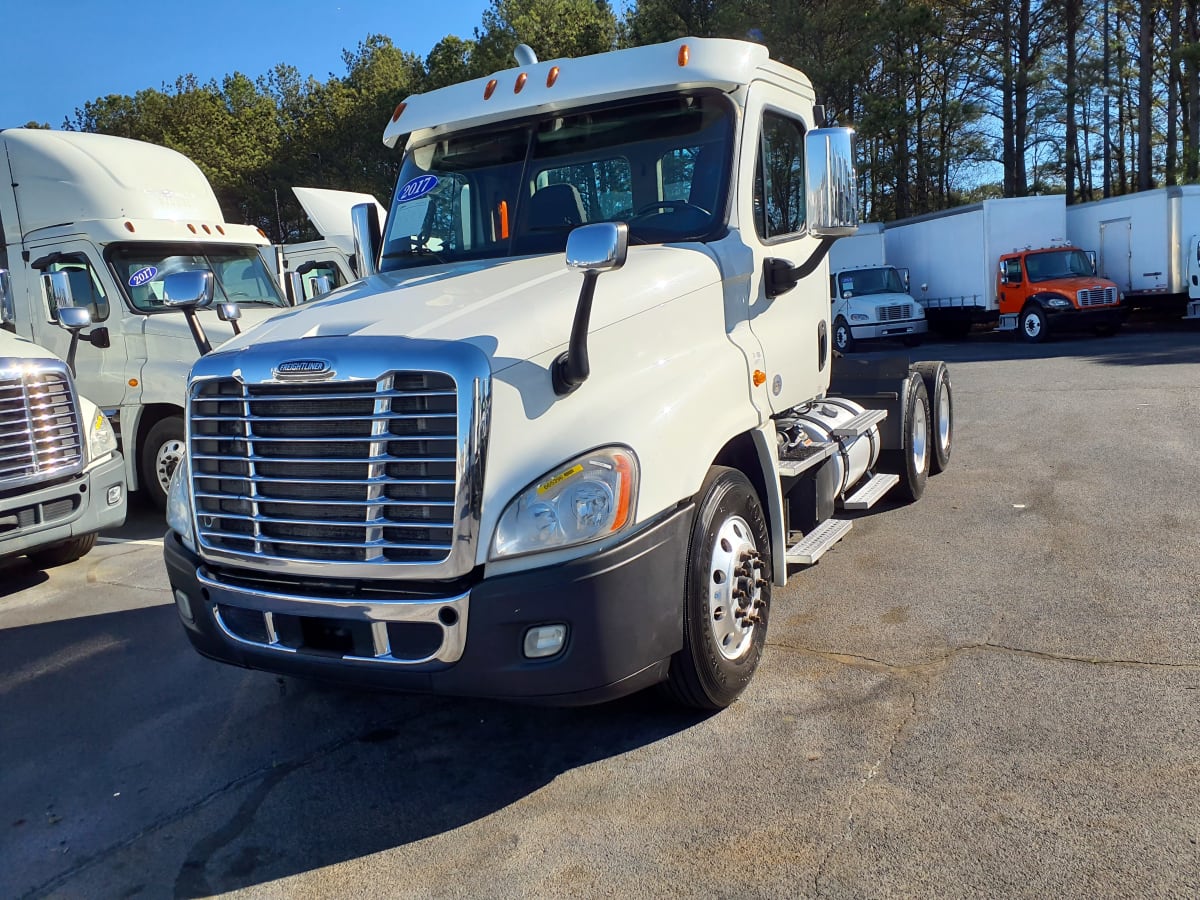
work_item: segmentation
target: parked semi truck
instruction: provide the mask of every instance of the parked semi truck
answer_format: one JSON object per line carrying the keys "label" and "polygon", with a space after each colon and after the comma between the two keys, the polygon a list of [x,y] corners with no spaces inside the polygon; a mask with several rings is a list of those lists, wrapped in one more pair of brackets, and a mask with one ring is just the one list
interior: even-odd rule
{"label": "parked semi truck", "polygon": [[1041,341],[1056,331],[1091,329],[1106,334],[1118,329],[1127,311],[1116,284],[1095,274],[1094,260],[1084,249],[1066,242],[1066,199],[1062,195],[999,199],[887,223],[884,231],[887,259],[910,270],[915,296],[924,307],[931,329],[950,336],[965,336],[973,324],[982,323],[1020,334],[1026,341]]}
{"label": "parked semi truck", "polygon": [[[126,514],[124,468],[114,432],[100,408],[78,393],[67,365],[48,350],[0,329],[0,559],[24,555],[42,569],[71,562],[91,551],[100,529],[122,525]],[[0,303],[8,302],[7,279],[0,278]]]}
{"label": "parked semi truck", "polygon": [[[225,222],[212,189],[199,169],[183,155],[163,147],[105,135],[16,128],[0,131],[0,164],[6,173],[0,188],[0,270],[7,270],[12,296],[3,316],[3,326],[65,357],[69,337],[57,324],[57,309],[45,291],[43,275],[61,272],[68,274],[76,302],[89,308],[92,340],[78,344],[78,381],[111,419],[120,439],[128,484],[162,507],[169,478],[183,450],[183,399],[187,370],[199,353],[187,321],[163,296],[163,279],[173,272],[200,265],[214,272],[219,299],[244,305],[246,325],[286,305],[258,250],[269,242],[257,228]],[[211,310],[199,313],[201,325],[214,343],[232,335],[232,329]]]}
{"label": "parked semi truck", "polygon": [[909,295],[909,273],[888,264],[882,223],[867,223],[859,226],[853,235],[839,239],[829,251],[832,309],[831,314],[834,347],[841,352],[851,352],[860,342],[886,338],[900,338],[907,346],[917,346],[928,329],[923,307]]}
{"label": "parked semi truck", "polygon": [[518,68],[406,99],[387,122],[384,144],[405,149],[384,233],[368,203],[354,212],[361,281],[265,322],[195,363],[188,386],[188,454],[171,485],[164,557],[180,618],[198,652],[226,663],[387,688],[573,704],[599,701],[661,683],[682,703],[708,709],[729,705],[746,686],[763,652],[774,587],[786,583],[790,566],[812,566],[879,498],[918,499],[929,475],[947,464],[952,445],[951,384],[945,365],[893,356],[835,359],[830,332],[826,250],[856,226],[851,130],[825,127],[806,76],[772,60],[764,46],[736,41],[692,38],[587,57],[538,62],[525,49]]}
{"label": "parked semi truck", "polygon": [[1200,319],[1200,184],[1157,189],[1066,207],[1067,237],[1079,245],[1098,248],[1098,273],[1116,284],[1130,305],[1186,311],[1187,319]]}
{"label": "parked semi truck", "polygon": [[386,217],[384,209],[372,195],[363,193],[307,187],[292,187],[293,192],[313,225],[321,236],[318,240],[282,245],[271,249],[275,257],[271,261],[278,271],[282,288],[293,305],[307,302],[333,289],[357,280],[350,210],[356,205],[367,203],[374,205],[382,223]]}

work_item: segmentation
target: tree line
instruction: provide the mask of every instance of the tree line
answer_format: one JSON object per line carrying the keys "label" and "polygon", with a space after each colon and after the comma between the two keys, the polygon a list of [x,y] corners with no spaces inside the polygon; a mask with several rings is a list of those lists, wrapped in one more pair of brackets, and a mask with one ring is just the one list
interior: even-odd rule
{"label": "tree line", "polygon": [[369,192],[387,201],[400,160],[380,143],[383,127],[396,104],[406,96],[512,67],[515,45],[527,42],[542,59],[579,56],[686,36],[738,38],[763,42],[774,58],[804,71],[812,79],[819,102],[857,130],[862,217],[885,221],[993,197],[1065,192],[1069,203],[1200,179],[1200,0],[631,0],[618,9],[606,0],[491,0],[471,38],[447,35],[424,58],[375,33],[342,54],[346,73],[320,80],[282,62],[257,79],[239,72],[206,83],[184,74],[171,85],[87,101],[62,127],[125,136],[175,148],[194,160],[209,178],[227,216],[259,226],[279,242],[303,240],[312,234],[289,188],[298,184]]}

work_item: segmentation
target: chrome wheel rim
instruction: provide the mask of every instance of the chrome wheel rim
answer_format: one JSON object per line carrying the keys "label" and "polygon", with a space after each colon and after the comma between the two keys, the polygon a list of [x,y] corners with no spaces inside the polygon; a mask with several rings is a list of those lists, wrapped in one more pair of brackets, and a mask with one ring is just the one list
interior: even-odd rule
{"label": "chrome wheel rim", "polygon": [[1024,322],[1024,329],[1026,334],[1031,337],[1037,337],[1042,332],[1042,324],[1040,316],[1035,313],[1026,316]]}
{"label": "chrome wheel rim", "polygon": [[948,382],[942,382],[942,389],[939,393],[937,417],[938,441],[943,455],[949,450],[951,438],[950,387]]}
{"label": "chrome wheel rim", "polygon": [[835,329],[835,345],[839,351],[845,350],[849,342],[848,327],[844,326],[837,326]]}
{"label": "chrome wheel rim", "polygon": [[168,492],[171,477],[184,455],[185,449],[183,441],[174,439],[163,443],[158,450],[155,459],[155,470],[159,485],[164,493]]}
{"label": "chrome wheel rim", "polygon": [[757,549],[752,531],[746,520],[739,516],[731,516],[724,521],[713,539],[708,587],[709,624],[716,648],[725,659],[733,661],[745,656],[752,646],[755,630],[763,625],[766,608],[762,587],[765,583],[762,559]]}
{"label": "chrome wheel rim", "polygon": [[925,471],[927,463],[927,447],[928,425],[925,405],[921,403],[916,403],[912,419],[912,456],[913,470],[918,475]]}

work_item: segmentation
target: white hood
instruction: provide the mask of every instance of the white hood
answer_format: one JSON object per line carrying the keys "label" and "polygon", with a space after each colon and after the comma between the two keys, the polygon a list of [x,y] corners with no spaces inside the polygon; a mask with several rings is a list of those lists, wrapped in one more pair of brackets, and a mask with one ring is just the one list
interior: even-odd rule
{"label": "white hood", "polygon": [[57,356],[49,350],[22,337],[17,336],[6,330],[0,328],[0,357],[18,359],[43,359],[60,360]]}
{"label": "white hood", "polygon": [[386,220],[386,211],[371,194],[306,187],[292,187],[293,192],[316,229],[324,238],[352,237],[351,209],[356,205],[364,203],[373,203],[376,208],[381,226]]}
{"label": "white hood", "polygon": [[[549,256],[468,262],[380,274],[338,290],[316,301],[275,316],[249,334],[231,340],[222,351],[236,350],[248,345],[326,336],[399,336],[473,343],[489,357],[494,373],[568,343],[583,275],[567,269],[562,254]],[[630,248],[625,268],[599,276],[593,305],[590,331],[594,333],[609,325],[719,281],[719,268],[702,244],[685,247],[648,246]]]}

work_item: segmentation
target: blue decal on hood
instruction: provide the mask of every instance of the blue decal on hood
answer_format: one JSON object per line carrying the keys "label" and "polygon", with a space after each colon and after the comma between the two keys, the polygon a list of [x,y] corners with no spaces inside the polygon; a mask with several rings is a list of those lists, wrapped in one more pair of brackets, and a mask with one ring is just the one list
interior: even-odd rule
{"label": "blue decal on hood", "polygon": [[129,287],[139,287],[146,284],[156,276],[158,271],[156,267],[152,266],[148,266],[139,270],[131,275],[128,281]]}
{"label": "blue decal on hood", "polygon": [[397,199],[397,203],[405,203],[420,198],[431,192],[438,184],[438,178],[433,175],[424,175],[410,180],[400,188]]}

